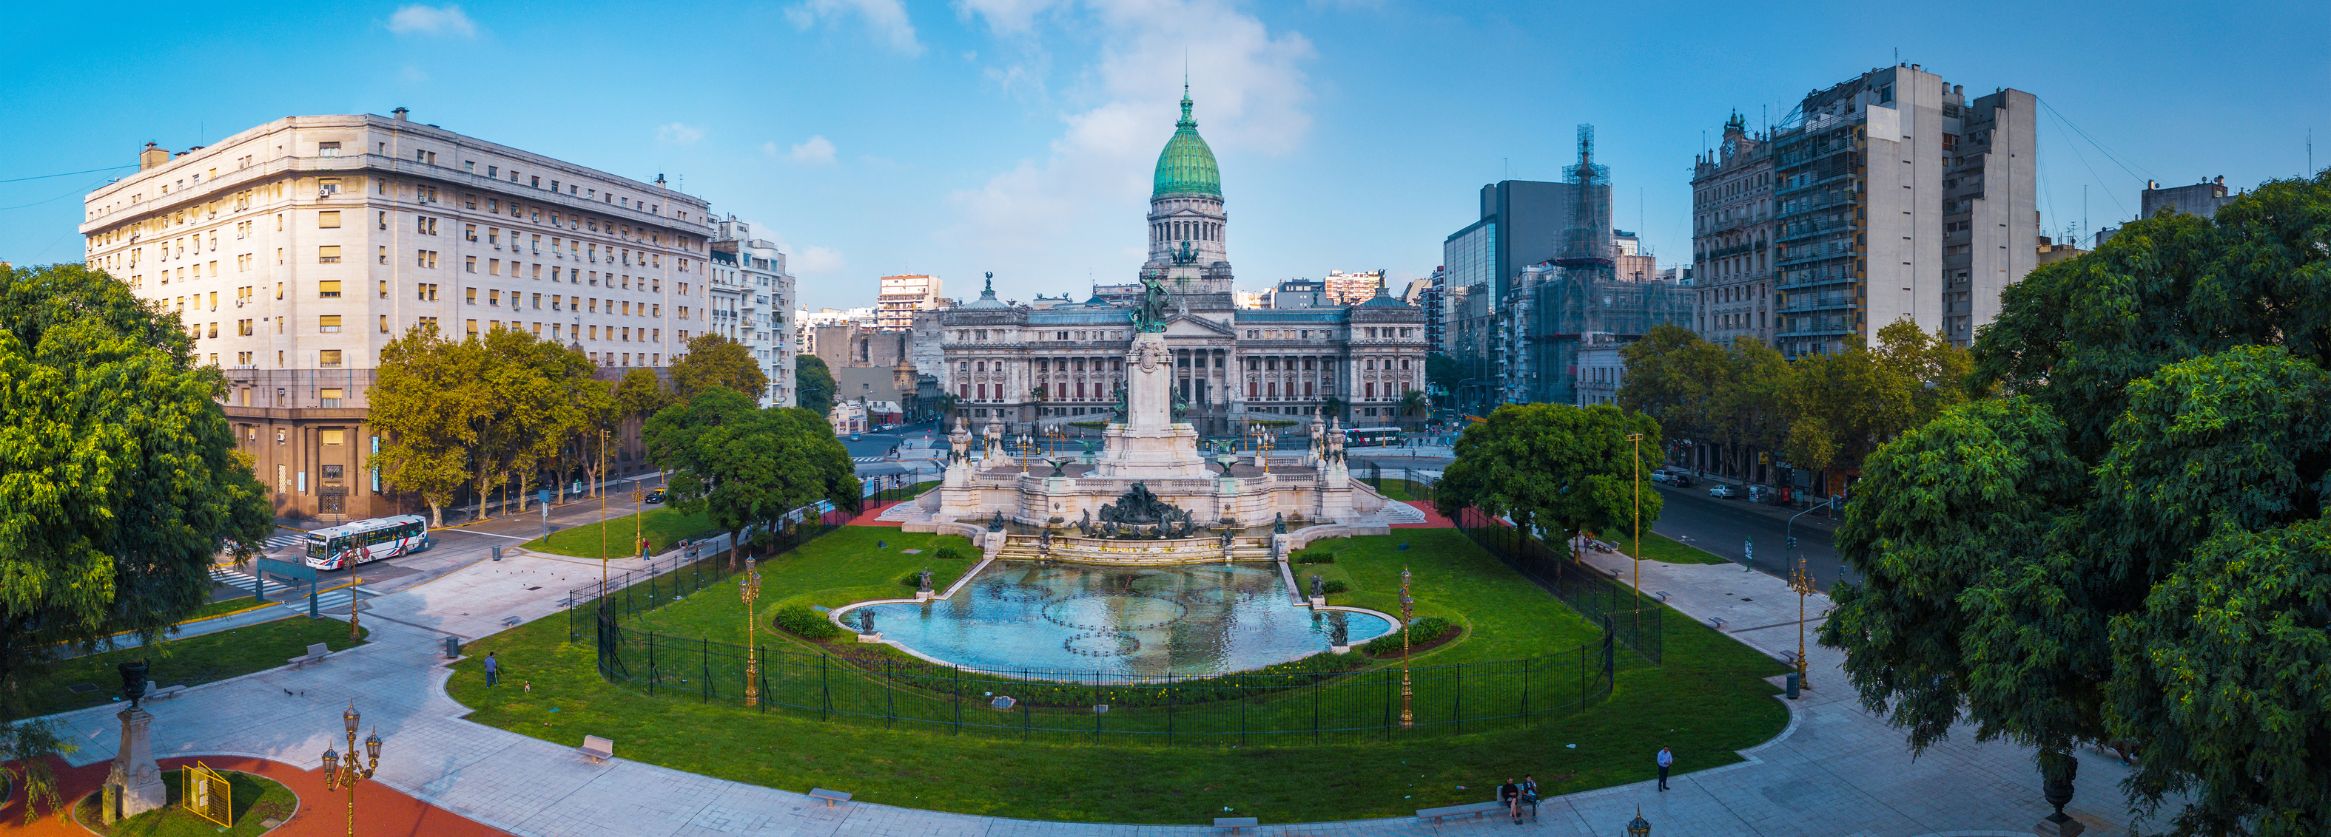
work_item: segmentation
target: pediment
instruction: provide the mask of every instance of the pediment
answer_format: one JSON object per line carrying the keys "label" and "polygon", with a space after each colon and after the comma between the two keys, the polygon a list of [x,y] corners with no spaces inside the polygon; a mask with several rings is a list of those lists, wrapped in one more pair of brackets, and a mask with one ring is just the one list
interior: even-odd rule
{"label": "pediment", "polygon": [[1235,330],[1231,326],[1201,316],[1177,313],[1169,317],[1166,324],[1165,334],[1169,337],[1189,337],[1198,338],[1229,337],[1235,335]]}

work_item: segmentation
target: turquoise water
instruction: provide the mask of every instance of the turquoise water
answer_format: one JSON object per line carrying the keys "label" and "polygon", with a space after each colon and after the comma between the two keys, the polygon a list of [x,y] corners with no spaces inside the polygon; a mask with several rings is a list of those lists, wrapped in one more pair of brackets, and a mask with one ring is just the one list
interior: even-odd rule
{"label": "turquoise water", "polygon": [[1316,614],[1293,600],[1276,568],[1265,565],[1200,565],[1148,568],[1110,568],[1076,565],[997,562],[946,601],[870,605],[845,612],[841,619],[855,629],[868,611],[882,637],[930,657],[969,668],[1042,675],[1201,676],[1254,669],[1327,651],[1338,634],[1350,645],[1390,632],[1391,622],[1372,614],[1331,611]]}

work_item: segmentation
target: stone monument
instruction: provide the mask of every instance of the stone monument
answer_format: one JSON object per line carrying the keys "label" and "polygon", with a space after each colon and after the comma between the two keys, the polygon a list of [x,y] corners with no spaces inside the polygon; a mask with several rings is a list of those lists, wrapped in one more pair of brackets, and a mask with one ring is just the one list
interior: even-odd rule
{"label": "stone monument", "polygon": [[160,777],[160,770],[151,752],[150,731],[153,716],[138,705],[146,688],[147,663],[142,660],[122,663],[118,668],[123,684],[123,695],[131,705],[117,715],[122,725],[121,741],[104,789],[104,819],[108,823],[132,817],[167,805],[167,787]]}
{"label": "stone monument", "polygon": [[1172,413],[1175,372],[1163,332],[1143,330],[1135,335],[1127,359],[1126,415],[1122,422],[1109,424],[1104,432],[1103,451],[1096,464],[1096,476],[1171,479],[1208,477],[1206,462],[1197,449],[1197,433],[1191,424],[1175,421]]}

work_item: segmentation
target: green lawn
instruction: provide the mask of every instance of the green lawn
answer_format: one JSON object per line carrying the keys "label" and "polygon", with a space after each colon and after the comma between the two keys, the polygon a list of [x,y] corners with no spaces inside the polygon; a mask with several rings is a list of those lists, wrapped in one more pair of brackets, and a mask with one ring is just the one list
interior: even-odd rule
{"label": "green lawn", "polygon": [[1411,482],[1407,480],[1385,479],[1377,489],[1384,496],[1395,501],[1420,501],[1428,499],[1427,484]]}
{"label": "green lawn", "polygon": [[[670,507],[648,509],[637,522],[634,514],[611,518],[604,524],[606,531],[604,546],[609,557],[627,557],[637,554],[635,533],[644,533],[654,555],[673,548],[678,541],[718,534],[722,531],[702,514],[690,514]],[[602,556],[601,524],[594,522],[557,531],[546,538],[539,538],[523,543],[521,548],[573,557],[598,558]]]}
{"label": "green lawn", "polygon": [[[762,559],[758,564],[763,580],[758,609],[763,618],[757,621],[770,639],[778,638],[767,622],[776,609],[794,603],[834,607],[868,599],[910,597],[913,591],[898,584],[900,576],[926,568],[932,569],[934,590],[944,590],[976,563],[979,551],[961,536],[908,533],[885,527],[839,527],[791,552]],[[706,591],[640,614],[628,625],[637,629],[710,638],[733,643],[742,643],[741,599],[734,584],[708,585]],[[937,547],[951,544],[972,558],[959,560],[940,560],[935,557]]]}
{"label": "green lawn", "polygon": [[268,819],[287,820],[298,806],[296,796],[286,787],[265,777],[234,771],[220,771],[230,783],[230,828],[222,828],[179,807],[185,787],[181,769],[162,770],[162,779],[167,788],[167,807],[124,820],[109,827],[102,825],[99,807],[103,793],[90,793],[72,807],[75,822],[99,834],[115,837],[245,837],[269,831],[260,824]]}
{"label": "green lawn", "polygon": [[164,640],[157,646],[113,651],[60,661],[40,676],[32,679],[25,695],[27,715],[47,714],[107,703],[118,695],[121,683],[116,665],[127,660],[144,659],[149,663],[148,681],[155,686],[198,685],[284,665],[289,658],[300,656],[308,645],[322,641],[335,651],[351,646],[346,622],[300,616],[204,635]]}
{"label": "green lawn", "polygon": [[[209,602],[198,608],[192,613],[180,620],[181,624],[211,617],[240,611],[282,600],[282,596],[273,596],[269,602],[260,602],[247,594],[241,594],[228,598]],[[283,588],[279,585],[269,584],[271,596]]]}
{"label": "green lawn", "polygon": [[[541,620],[471,644],[447,688],[478,722],[569,745],[589,734],[613,738],[624,757],[697,773],[799,791],[818,786],[851,791],[864,801],[952,811],[1057,820],[1192,823],[1231,813],[1277,822],[1405,815],[1419,808],[1481,799],[1504,776],[1533,772],[1551,795],[1647,779],[1652,752],[1667,744],[1690,771],[1738,761],[1735,751],[1769,739],[1785,726],[1787,713],[1763,678],[1781,673],[1780,664],[1682,616],[1667,615],[1666,667],[1652,667],[1624,652],[1608,700],[1529,723],[1503,721],[1484,731],[1396,733],[1311,742],[1309,735],[1259,740],[1252,746],[1153,743],[1113,736],[1104,744],[949,733],[944,725],[884,729],[878,719],[820,721],[816,715],[781,709],[755,711],[734,700],[701,701],[693,684],[656,693],[599,679],[590,642],[568,643],[564,617]],[[1595,635],[1584,619],[1490,558],[1452,530],[1407,530],[1396,535],[1335,541],[1336,564],[1298,566],[1353,585],[1339,601],[1396,610],[1398,569],[1413,566],[1420,615],[1447,615],[1468,625],[1468,638],[1418,657],[1421,664],[1504,659],[1576,644]],[[900,593],[896,577],[927,562],[899,551],[930,538],[886,529],[850,527],[838,530],[766,565],[763,607],[799,602],[830,605]],[[631,622],[631,627],[727,639],[742,630],[734,586],[717,585]],[[1253,701],[1259,714],[1309,711],[1301,691]],[[486,689],[477,660],[497,650],[505,685]],[[764,643],[795,650],[801,646],[763,623]],[[1139,709],[1110,713],[1110,725],[1140,723]],[[932,563],[940,585],[961,569]]]}
{"label": "green lawn", "polygon": [[1638,554],[1631,539],[1622,534],[1609,540],[1623,553],[1629,555],[1639,555],[1644,559],[1677,564],[1721,564],[1729,561],[1712,553],[1676,541],[1656,533],[1646,533],[1642,546],[1642,552]]}

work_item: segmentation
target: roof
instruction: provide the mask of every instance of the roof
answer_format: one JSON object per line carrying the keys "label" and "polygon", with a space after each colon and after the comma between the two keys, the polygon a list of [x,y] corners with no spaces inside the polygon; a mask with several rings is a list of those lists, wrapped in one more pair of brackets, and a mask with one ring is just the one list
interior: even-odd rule
{"label": "roof", "polygon": [[1192,115],[1193,104],[1185,85],[1185,94],[1180,103],[1182,115],[1176,130],[1161,152],[1156,165],[1153,187],[1153,199],[1173,195],[1198,195],[1220,198],[1222,193],[1217,162],[1209,146],[1197,132],[1197,124]]}

